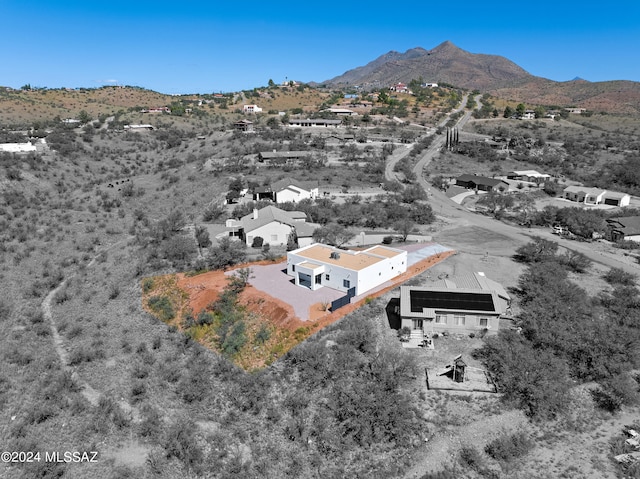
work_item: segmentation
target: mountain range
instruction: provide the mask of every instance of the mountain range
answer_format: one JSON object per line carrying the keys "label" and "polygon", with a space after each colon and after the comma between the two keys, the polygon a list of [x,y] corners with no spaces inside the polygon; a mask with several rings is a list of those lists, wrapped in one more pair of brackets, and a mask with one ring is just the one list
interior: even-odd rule
{"label": "mountain range", "polygon": [[502,98],[535,105],[583,107],[593,111],[632,114],[640,113],[640,82],[622,80],[599,82],[590,82],[577,78],[567,82],[558,82],[533,75],[505,57],[495,55],[471,53],[461,49],[448,40],[430,50],[419,47],[401,53],[392,50],[363,66],[357,67],[322,83],[331,87],[346,87],[359,85],[364,88],[379,88],[399,82],[407,83],[414,79],[422,79],[426,82],[444,83],[470,90],[477,90]]}

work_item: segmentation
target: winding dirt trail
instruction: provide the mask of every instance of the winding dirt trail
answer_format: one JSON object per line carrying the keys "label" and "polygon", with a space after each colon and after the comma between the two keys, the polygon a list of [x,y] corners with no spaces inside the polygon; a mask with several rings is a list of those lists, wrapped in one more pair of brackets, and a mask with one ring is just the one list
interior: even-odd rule
{"label": "winding dirt trail", "polygon": [[[87,381],[80,377],[75,368],[69,364],[69,356],[64,339],[60,334],[53,314],[52,303],[57,293],[66,286],[71,279],[75,276],[75,274],[66,278],[54,289],[49,292],[41,304],[41,309],[45,319],[49,324],[52,335],[54,347],[63,369],[71,373],[72,379],[80,386],[82,395],[92,406],[97,407],[102,393],[91,386]],[[130,405],[126,400],[122,399],[117,402],[122,410],[130,416],[134,422],[139,422],[140,415],[138,410]],[[93,266],[100,255],[126,242],[130,238],[126,238],[100,250],[87,265],[87,269]]]}

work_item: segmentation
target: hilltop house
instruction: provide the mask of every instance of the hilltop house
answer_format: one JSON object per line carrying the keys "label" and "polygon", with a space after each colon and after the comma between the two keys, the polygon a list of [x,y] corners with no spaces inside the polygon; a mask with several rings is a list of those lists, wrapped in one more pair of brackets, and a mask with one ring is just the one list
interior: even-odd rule
{"label": "hilltop house", "polygon": [[507,191],[509,187],[508,183],[500,179],[491,178],[467,174],[463,174],[456,179],[456,185],[469,189],[473,189],[481,191]]}
{"label": "hilltop house", "polygon": [[412,335],[423,335],[436,332],[449,332],[466,334],[481,332],[495,334],[499,329],[500,317],[507,312],[511,299],[502,285],[489,279],[482,273],[457,275],[454,279],[445,279],[427,287],[401,286],[400,305],[401,327],[407,327],[413,331]]}
{"label": "hilltop house", "polygon": [[304,287],[314,290],[324,287],[346,292],[352,291],[354,296],[360,295],[406,272],[408,255],[406,251],[380,245],[371,247],[362,251],[342,250],[328,245],[315,243],[287,253],[287,275],[294,277],[295,284]]}
{"label": "hilltop house", "polygon": [[254,104],[252,105],[243,105],[243,113],[248,114],[253,114],[260,113],[262,112],[262,108],[258,107],[258,106]]}
{"label": "hilltop house", "polygon": [[230,230],[229,235],[238,237],[250,247],[256,237],[261,237],[264,243],[272,245],[286,245],[294,232],[298,240],[298,245],[311,245],[313,232],[319,225],[306,222],[307,217],[304,212],[296,211],[285,211],[273,206],[268,206],[259,210],[255,208],[251,214],[243,216],[240,220],[228,219],[225,224]]}
{"label": "hilltop house", "polygon": [[252,121],[246,120],[245,119],[234,122],[234,129],[245,132],[250,132],[254,130],[254,126]]}
{"label": "hilltop house", "polygon": [[608,225],[608,236],[611,241],[631,241],[640,242],[640,216],[632,216],[626,217],[611,218],[606,220]]}

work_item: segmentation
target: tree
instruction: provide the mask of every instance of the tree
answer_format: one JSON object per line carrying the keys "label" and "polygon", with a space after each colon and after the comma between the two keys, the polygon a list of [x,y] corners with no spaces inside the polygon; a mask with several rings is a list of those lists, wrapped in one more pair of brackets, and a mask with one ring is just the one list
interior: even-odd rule
{"label": "tree", "polygon": [[331,223],[316,229],[313,234],[314,241],[332,245],[339,247],[343,245],[355,236],[354,232],[337,223]]}
{"label": "tree", "polygon": [[504,110],[504,115],[503,113],[504,118],[510,118],[513,114],[513,110],[511,107],[507,106],[506,106]]}
{"label": "tree", "polygon": [[268,87],[271,88],[275,87],[275,82],[271,79],[269,79],[268,82]]}
{"label": "tree", "polygon": [[207,259],[209,266],[213,269],[224,269],[235,264],[243,262],[246,258],[246,245],[243,241],[232,240],[228,237],[224,237],[219,240],[217,245],[212,246],[209,251],[209,255]]}
{"label": "tree", "polygon": [[520,118],[521,117],[524,115],[524,114],[526,110],[526,106],[523,104],[521,103],[516,106],[516,112]]}
{"label": "tree", "polygon": [[415,225],[413,221],[407,218],[399,221],[394,224],[394,230],[399,233],[402,237],[402,242],[406,241],[408,236],[413,229]]}
{"label": "tree", "polygon": [[78,120],[83,124],[85,124],[91,121],[92,121],[92,117],[84,110],[81,110],[78,116]]}
{"label": "tree", "polygon": [[199,248],[208,248],[212,244],[209,233],[206,227],[202,226],[195,226],[195,237]]}
{"label": "tree", "polygon": [[558,243],[553,242],[540,237],[534,237],[533,241],[518,248],[514,256],[519,261],[527,263],[534,263],[547,261],[554,258],[558,249]]}

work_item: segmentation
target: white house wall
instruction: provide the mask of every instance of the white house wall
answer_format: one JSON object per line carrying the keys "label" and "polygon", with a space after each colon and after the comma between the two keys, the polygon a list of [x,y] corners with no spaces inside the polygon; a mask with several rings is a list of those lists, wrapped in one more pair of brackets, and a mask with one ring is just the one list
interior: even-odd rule
{"label": "white house wall", "polygon": [[405,252],[402,254],[391,258],[387,258],[368,267],[360,270],[359,279],[356,294],[362,294],[398,276],[406,271],[407,263],[407,253]]}
{"label": "white house wall", "polygon": [[272,222],[268,224],[246,233],[246,244],[251,246],[254,238],[259,236],[263,238],[264,243],[268,243],[271,245],[286,245],[287,243],[288,237],[292,229],[290,226],[277,222]]}

